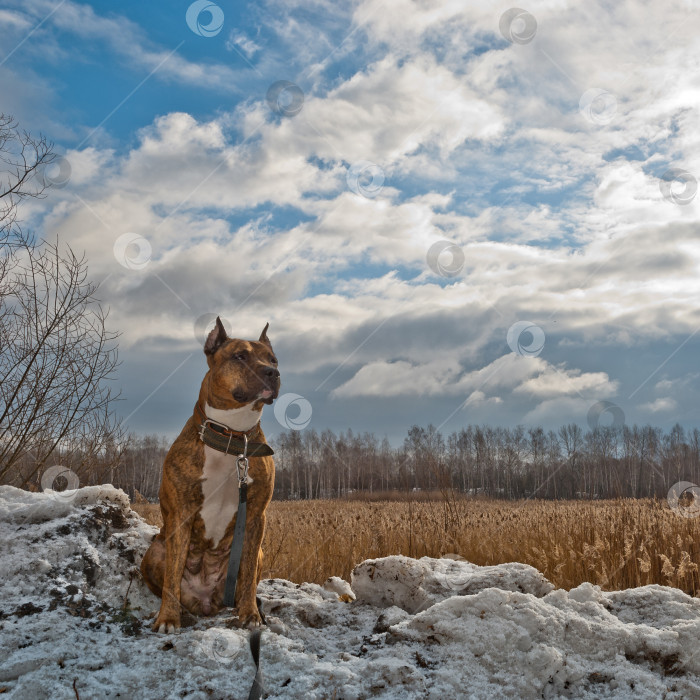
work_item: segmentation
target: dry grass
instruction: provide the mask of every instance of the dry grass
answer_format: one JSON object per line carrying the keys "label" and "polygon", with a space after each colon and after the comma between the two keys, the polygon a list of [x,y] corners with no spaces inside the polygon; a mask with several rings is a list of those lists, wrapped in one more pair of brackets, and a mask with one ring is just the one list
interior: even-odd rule
{"label": "dry grass", "polygon": [[[661,501],[624,499],[619,501],[569,502],[535,501],[513,502],[473,500],[405,502],[323,501],[273,502],[268,513],[268,525],[263,546],[265,554],[265,577],[285,578],[297,582],[321,582],[333,574],[348,579],[353,566],[364,559],[397,554],[439,557],[451,552],[481,566],[518,560],[536,567],[557,586],[568,589],[588,580],[608,591],[655,583],[677,587],[694,596],[700,589],[698,566],[700,562],[700,518],[683,518]],[[150,504],[134,506],[149,521],[160,525],[158,507]]]}
{"label": "dry grass", "polygon": [[163,522],[159,504],[145,503],[132,503],[131,508],[141,516],[147,523],[161,527]]}

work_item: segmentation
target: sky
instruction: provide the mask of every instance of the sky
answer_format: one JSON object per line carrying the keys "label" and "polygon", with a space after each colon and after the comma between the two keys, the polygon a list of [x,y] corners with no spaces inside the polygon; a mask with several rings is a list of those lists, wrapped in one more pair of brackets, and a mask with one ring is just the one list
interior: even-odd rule
{"label": "sky", "polygon": [[0,112],[12,114],[25,130],[51,138],[62,160],[44,176],[55,183],[46,199],[22,203],[21,218],[38,235],[85,252],[112,330],[121,332],[117,411],[128,431],[176,436],[190,413],[207,366],[201,346],[218,313],[234,337],[256,339],[265,325],[281,366],[282,388],[276,407],[266,407],[262,426],[272,437],[285,429],[370,431],[399,445],[411,425],[434,425],[447,434],[470,424],[535,426],[637,424],[700,426],[698,351],[700,347],[700,197],[696,196],[700,165],[700,1],[642,2],[528,2],[523,9],[491,2],[389,0],[222,2],[0,0]]}

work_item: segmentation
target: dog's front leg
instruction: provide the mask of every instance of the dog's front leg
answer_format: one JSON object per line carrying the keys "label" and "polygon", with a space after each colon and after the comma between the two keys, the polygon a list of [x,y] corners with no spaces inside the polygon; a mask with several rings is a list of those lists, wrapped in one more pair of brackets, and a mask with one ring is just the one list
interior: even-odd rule
{"label": "dog's front leg", "polygon": [[180,608],[181,582],[188,553],[190,541],[192,524],[192,519],[189,515],[184,521],[173,520],[171,526],[166,529],[167,533],[165,545],[166,547],[165,570],[162,591],[162,600],[159,613],[152,629],[158,632],[173,633],[180,628]]}
{"label": "dog's front leg", "polygon": [[265,528],[266,518],[265,513],[250,518],[250,525],[246,529],[243,552],[238,581],[236,599],[239,624],[248,628],[260,626],[262,621],[258,612],[256,600],[256,591],[259,578],[258,566],[261,547]]}

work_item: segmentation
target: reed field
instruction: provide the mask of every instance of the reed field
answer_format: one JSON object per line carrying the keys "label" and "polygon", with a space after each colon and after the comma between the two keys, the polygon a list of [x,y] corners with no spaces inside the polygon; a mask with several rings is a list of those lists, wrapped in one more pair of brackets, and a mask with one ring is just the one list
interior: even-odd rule
{"label": "reed field", "polygon": [[[700,590],[698,567],[700,560],[700,518],[684,517],[669,507],[665,500],[633,499],[598,501],[498,501],[447,497],[437,500],[349,500],[273,501],[269,509],[264,545],[264,578],[282,578],[297,582],[322,582],[332,574],[348,580],[353,566],[365,559],[397,554],[414,557],[456,555],[481,566],[516,561],[536,566],[554,585],[568,590],[587,580],[607,590],[617,590],[655,583],[676,587],[693,596]],[[160,513],[157,504],[137,504],[133,508],[152,523],[160,525]]]}

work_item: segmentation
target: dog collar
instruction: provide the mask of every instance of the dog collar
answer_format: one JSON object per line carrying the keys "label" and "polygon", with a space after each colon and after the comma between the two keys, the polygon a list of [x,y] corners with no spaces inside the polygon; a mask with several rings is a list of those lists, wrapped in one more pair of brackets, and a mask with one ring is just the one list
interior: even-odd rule
{"label": "dog collar", "polygon": [[275,455],[272,449],[267,443],[247,440],[248,436],[259,430],[259,423],[255,424],[252,428],[246,431],[236,431],[225,425],[208,418],[198,402],[195,406],[195,416],[198,412],[201,417],[201,422],[197,419],[199,426],[199,436],[201,441],[211,448],[226,454],[241,455],[245,453],[247,457],[261,457]]}

